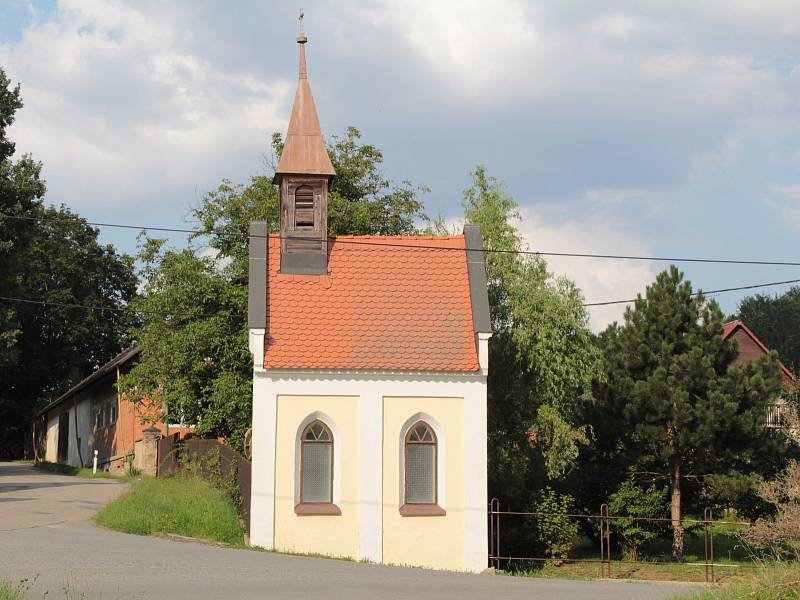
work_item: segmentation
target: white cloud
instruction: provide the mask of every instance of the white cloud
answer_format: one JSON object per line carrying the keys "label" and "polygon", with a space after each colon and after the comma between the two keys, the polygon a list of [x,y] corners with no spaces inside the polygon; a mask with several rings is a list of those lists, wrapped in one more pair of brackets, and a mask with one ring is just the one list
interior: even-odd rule
{"label": "white cloud", "polygon": [[151,208],[166,196],[183,196],[183,206],[188,205],[187,190],[203,184],[208,186],[242,168],[235,163],[249,156],[250,173],[255,173],[270,132],[285,127],[285,111],[293,84],[282,79],[266,80],[243,68],[232,70],[220,67],[193,49],[191,35],[163,4],[156,12],[142,6],[120,2],[63,0],[54,16],[27,27],[19,42],[0,46],[0,59],[13,79],[21,81],[25,105],[12,131],[20,151],[30,152],[45,165],[44,173],[56,203],[67,197],[76,208],[83,209],[116,201],[135,201]]}
{"label": "white cloud", "polygon": [[[518,227],[533,251],[552,252],[639,255],[651,254],[651,250],[639,235],[614,222],[607,222],[589,215],[582,219],[573,217],[561,223],[548,222],[535,208],[527,207],[521,210],[522,220]],[[652,264],[639,261],[546,256],[550,270],[557,275],[563,275],[573,280],[582,291],[587,303],[632,299],[654,280],[657,270]],[[622,321],[625,304],[589,308],[590,326],[594,331],[601,331],[614,321]]]}

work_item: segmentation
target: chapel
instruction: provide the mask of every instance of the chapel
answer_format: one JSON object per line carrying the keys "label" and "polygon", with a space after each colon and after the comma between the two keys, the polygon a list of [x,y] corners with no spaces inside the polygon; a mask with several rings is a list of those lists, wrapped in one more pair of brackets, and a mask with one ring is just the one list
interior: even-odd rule
{"label": "chapel", "polygon": [[284,146],[274,177],[280,193],[280,233],[270,234],[267,222],[253,222],[250,231],[248,326],[253,365],[251,544],[279,551],[319,554],[389,564],[477,572],[487,568],[487,400],[488,342],[491,332],[480,227],[467,224],[460,236],[330,236],[327,228],[328,196],[336,173],[326,149],[306,69],[306,37],[301,34],[299,79]]}

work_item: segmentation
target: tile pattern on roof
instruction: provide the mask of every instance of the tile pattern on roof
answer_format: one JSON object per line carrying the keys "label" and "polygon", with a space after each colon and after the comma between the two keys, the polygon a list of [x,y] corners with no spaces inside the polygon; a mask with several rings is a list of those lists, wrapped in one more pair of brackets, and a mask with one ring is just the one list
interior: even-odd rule
{"label": "tile pattern on roof", "polygon": [[[329,243],[329,276],[280,274],[279,238],[271,236],[269,242],[269,269],[267,281],[267,333],[265,341],[265,369],[339,369],[445,371],[477,371],[479,367],[474,338],[466,252],[439,248],[465,249],[464,237],[339,237]],[[367,245],[362,242],[389,244],[394,246]]]}

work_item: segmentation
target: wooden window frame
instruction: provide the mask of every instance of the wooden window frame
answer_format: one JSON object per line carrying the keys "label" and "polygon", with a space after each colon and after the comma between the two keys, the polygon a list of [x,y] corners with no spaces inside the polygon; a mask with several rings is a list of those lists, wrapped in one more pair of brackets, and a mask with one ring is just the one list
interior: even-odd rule
{"label": "wooden window frame", "polygon": [[[333,502],[334,486],[334,470],[335,466],[334,457],[335,450],[333,433],[330,427],[320,419],[316,419],[304,427],[300,440],[300,453],[299,474],[300,482],[299,497],[300,501],[295,507],[295,514],[303,516],[341,515],[341,509]],[[306,444],[325,444],[330,446],[329,461],[329,502],[308,502],[304,499],[305,451]],[[321,425],[328,434],[328,440],[307,440],[306,436],[309,430],[317,424]]]}
{"label": "wooden window frame", "polygon": [[[434,428],[427,421],[419,420],[409,427],[405,435],[403,447],[404,456],[403,463],[404,472],[403,477],[404,486],[403,497],[403,504],[399,511],[402,516],[446,516],[446,511],[438,504],[439,492],[438,488],[439,484],[438,462],[439,458],[439,441]],[[434,449],[433,471],[434,485],[432,502],[409,502],[408,497],[408,448],[409,444],[420,445],[431,445]],[[413,433],[420,425],[424,425],[431,434],[432,441],[419,441],[410,439]]]}
{"label": "wooden window frame", "polygon": [[118,412],[119,412],[117,404],[115,402],[111,402],[108,407],[109,419],[109,425],[115,425],[118,419]]}

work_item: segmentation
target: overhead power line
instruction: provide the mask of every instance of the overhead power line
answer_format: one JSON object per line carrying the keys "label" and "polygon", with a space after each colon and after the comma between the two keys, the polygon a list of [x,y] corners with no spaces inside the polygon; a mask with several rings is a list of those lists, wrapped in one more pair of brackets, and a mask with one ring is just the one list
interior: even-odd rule
{"label": "overhead power line", "polygon": [[[334,236],[330,239],[342,244],[365,246],[406,248],[447,251],[468,251],[488,253],[577,258],[624,260],[682,263],[729,264],[742,265],[785,266],[800,266],[800,261],[745,259],[731,259],[655,256],[547,251],[495,249],[490,248],[479,250],[415,244],[411,246],[407,244],[387,242],[342,239]],[[178,233],[197,235],[209,235],[253,237],[260,238],[269,237],[259,235],[251,236],[245,232],[238,234],[222,231],[212,230],[211,232],[193,229],[132,225],[126,224],[83,221],[90,226]],[[60,220],[54,218],[19,216],[0,213],[0,217],[18,220],[49,222]],[[291,239],[312,239],[294,237]]]}
{"label": "overhead power line", "polygon": [[[743,286],[732,287],[706,291],[701,290],[692,294],[692,296],[696,296],[701,293],[705,296],[728,292],[746,290],[790,284],[800,283],[800,279],[790,280]],[[602,302],[583,303],[583,307],[603,306],[632,303],[636,301],[633,299],[631,300],[618,300]]]}
{"label": "overhead power line", "polygon": [[[221,312],[209,313],[169,312],[164,313],[152,310],[138,309],[127,307],[108,307],[46,301],[27,298],[21,298],[5,296],[0,296],[0,301],[43,306],[51,306],[63,308],[73,308],[94,311],[129,312],[140,314],[152,314],[159,315],[163,318],[172,317],[187,317],[191,318],[220,316]],[[701,293],[705,296],[729,292],[800,283],[800,279],[790,280],[724,288],[706,291],[699,290],[691,295],[696,296]],[[594,307],[633,303],[635,299],[598,302],[582,303],[583,307]],[[230,316],[244,316],[231,313]]]}
{"label": "overhead power line", "polygon": [[[0,301],[42,306],[50,306],[62,308],[73,308],[101,312],[113,312],[122,313],[129,312],[139,314],[145,314],[158,315],[163,318],[172,317],[191,317],[191,318],[220,316],[221,312],[209,313],[173,312],[170,311],[166,312],[128,307],[109,307],[71,303],[56,302],[4,296],[0,296]],[[230,316],[242,316],[230,312]]]}

